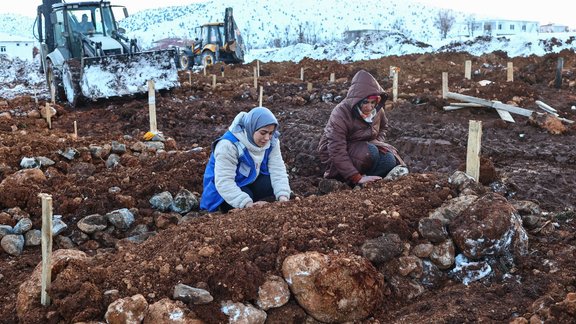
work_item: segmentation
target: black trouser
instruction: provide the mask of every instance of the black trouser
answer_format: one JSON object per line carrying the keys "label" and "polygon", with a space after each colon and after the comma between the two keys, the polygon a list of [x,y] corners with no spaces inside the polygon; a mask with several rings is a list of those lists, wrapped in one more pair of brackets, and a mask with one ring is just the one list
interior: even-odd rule
{"label": "black trouser", "polygon": [[[274,200],[274,192],[271,184],[271,180],[269,175],[264,175],[261,172],[255,181],[243,187],[240,187],[241,190],[246,193],[251,197],[254,202],[262,200]],[[234,208],[226,202],[223,202],[219,207],[221,212],[225,213]]]}
{"label": "black trouser", "polygon": [[375,144],[368,143],[368,147],[373,163],[372,168],[365,174],[368,175],[384,177],[397,165],[396,158],[392,152],[381,153],[378,149]]}

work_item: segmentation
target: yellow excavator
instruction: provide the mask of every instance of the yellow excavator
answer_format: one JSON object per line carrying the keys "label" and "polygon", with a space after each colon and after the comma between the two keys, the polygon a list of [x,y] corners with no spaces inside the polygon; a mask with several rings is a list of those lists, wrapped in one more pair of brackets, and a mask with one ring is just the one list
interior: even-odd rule
{"label": "yellow excavator", "polygon": [[193,65],[200,66],[205,66],[220,62],[228,64],[243,63],[244,61],[245,47],[244,42],[239,29],[236,24],[233,17],[233,9],[229,7],[225,9],[224,22],[214,22],[204,24],[195,28],[197,36],[193,44],[179,49],[179,64],[181,69],[190,69]]}
{"label": "yellow excavator", "polygon": [[176,49],[169,49],[154,51],[142,51],[135,40],[125,36],[126,30],[119,27],[113,13],[113,7],[122,9],[125,17],[128,15],[126,8],[121,6],[114,6],[108,1],[61,2],[63,0],[43,0],[42,5],[38,6],[36,19],[37,31],[36,37],[40,44],[40,49],[42,70],[45,74],[48,87],[53,101],[58,102],[66,102],[73,108],[81,98],[95,99],[129,95],[148,91],[147,84],[149,80],[154,80],[156,90],[170,89],[179,86],[178,75],[178,53]]}

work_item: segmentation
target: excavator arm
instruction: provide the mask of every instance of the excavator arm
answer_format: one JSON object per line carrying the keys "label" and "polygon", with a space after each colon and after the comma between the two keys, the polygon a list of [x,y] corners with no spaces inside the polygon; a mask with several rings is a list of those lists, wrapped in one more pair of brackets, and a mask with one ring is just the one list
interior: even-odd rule
{"label": "excavator arm", "polygon": [[231,7],[225,8],[224,27],[224,37],[225,39],[224,46],[227,51],[231,53],[235,60],[239,62],[243,62],[244,60],[245,46],[239,29],[234,20],[233,15],[233,11]]}

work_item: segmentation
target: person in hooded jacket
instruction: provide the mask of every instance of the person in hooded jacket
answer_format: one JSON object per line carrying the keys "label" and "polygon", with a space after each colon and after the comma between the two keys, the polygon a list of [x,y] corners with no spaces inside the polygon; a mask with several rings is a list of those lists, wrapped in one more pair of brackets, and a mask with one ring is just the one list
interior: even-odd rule
{"label": "person in hooded jacket", "polygon": [[362,184],[381,179],[397,166],[401,166],[405,168],[405,164],[394,147],[386,143],[385,139],[388,122],[383,107],[388,96],[374,77],[365,70],[360,70],[354,76],[345,99],[333,109],[320,140],[318,149],[321,161],[326,167],[324,178],[343,180],[351,185]]}
{"label": "person in hooded jacket", "polygon": [[267,200],[288,201],[291,193],[286,168],[281,154],[277,119],[269,109],[264,107],[256,107],[247,112],[242,112],[237,115],[226,133],[215,141],[212,145],[212,152],[204,174],[203,183],[203,192],[201,197],[200,208],[211,212],[216,211],[227,212],[234,208],[246,208],[266,204]]}

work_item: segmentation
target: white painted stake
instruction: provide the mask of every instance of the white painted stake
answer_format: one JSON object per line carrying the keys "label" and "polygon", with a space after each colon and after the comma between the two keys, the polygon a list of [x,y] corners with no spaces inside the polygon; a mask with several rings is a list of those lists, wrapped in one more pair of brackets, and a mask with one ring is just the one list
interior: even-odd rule
{"label": "white painted stake", "polygon": [[41,239],[42,255],[41,289],[41,304],[44,306],[50,306],[50,297],[47,292],[51,285],[51,274],[52,238],[52,196],[41,192],[40,196],[42,203],[42,235]]}
{"label": "white painted stake", "polygon": [[216,86],[216,75],[212,75],[212,88],[215,88]]}
{"label": "white painted stake", "polygon": [[301,68],[300,73],[300,78],[303,82],[304,78],[304,68]]}
{"label": "white painted stake", "polygon": [[513,82],[514,80],[513,62],[508,62],[507,65],[507,82]]}
{"label": "white painted stake", "polygon": [[398,97],[398,74],[399,74],[397,70],[396,69],[393,78],[393,102],[396,102]]}
{"label": "white painted stake", "polygon": [[153,80],[149,80],[148,82],[149,98],[149,108],[150,128],[150,132],[154,132],[153,133],[157,132],[156,110],[155,89],[155,84]]}
{"label": "white painted stake", "polygon": [[51,122],[52,111],[51,106],[47,103],[46,102],[45,110],[46,118],[48,125],[49,129],[53,128],[52,127]]}
{"label": "white painted stake", "polygon": [[482,121],[469,120],[469,132],[467,150],[466,173],[477,181],[479,180],[480,164],[481,139],[482,133]]}
{"label": "white painted stake", "polygon": [[78,136],[77,125],[77,121],[75,121],[73,122],[74,130],[74,138],[76,139]]}
{"label": "white painted stake", "polygon": [[448,89],[448,73],[446,72],[442,72],[442,97],[443,99],[447,99]]}
{"label": "white painted stake", "polygon": [[262,107],[263,93],[263,88],[264,87],[260,86],[259,97],[259,106]]}
{"label": "white painted stake", "polygon": [[258,59],[257,62],[257,77],[260,77],[260,63]]}
{"label": "white painted stake", "polygon": [[329,81],[330,83],[334,83],[335,81],[335,73],[331,73],[330,75],[330,79]]}
{"label": "white painted stake", "polygon": [[308,82],[307,85],[307,91],[312,91],[313,88],[313,84],[310,82]]}
{"label": "white painted stake", "polygon": [[254,88],[257,88],[257,80],[258,76],[257,75],[257,68],[255,67],[253,68],[254,80]]}
{"label": "white painted stake", "polygon": [[472,65],[471,60],[466,60],[465,63],[465,78],[469,80],[471,79],[471,67]]}

